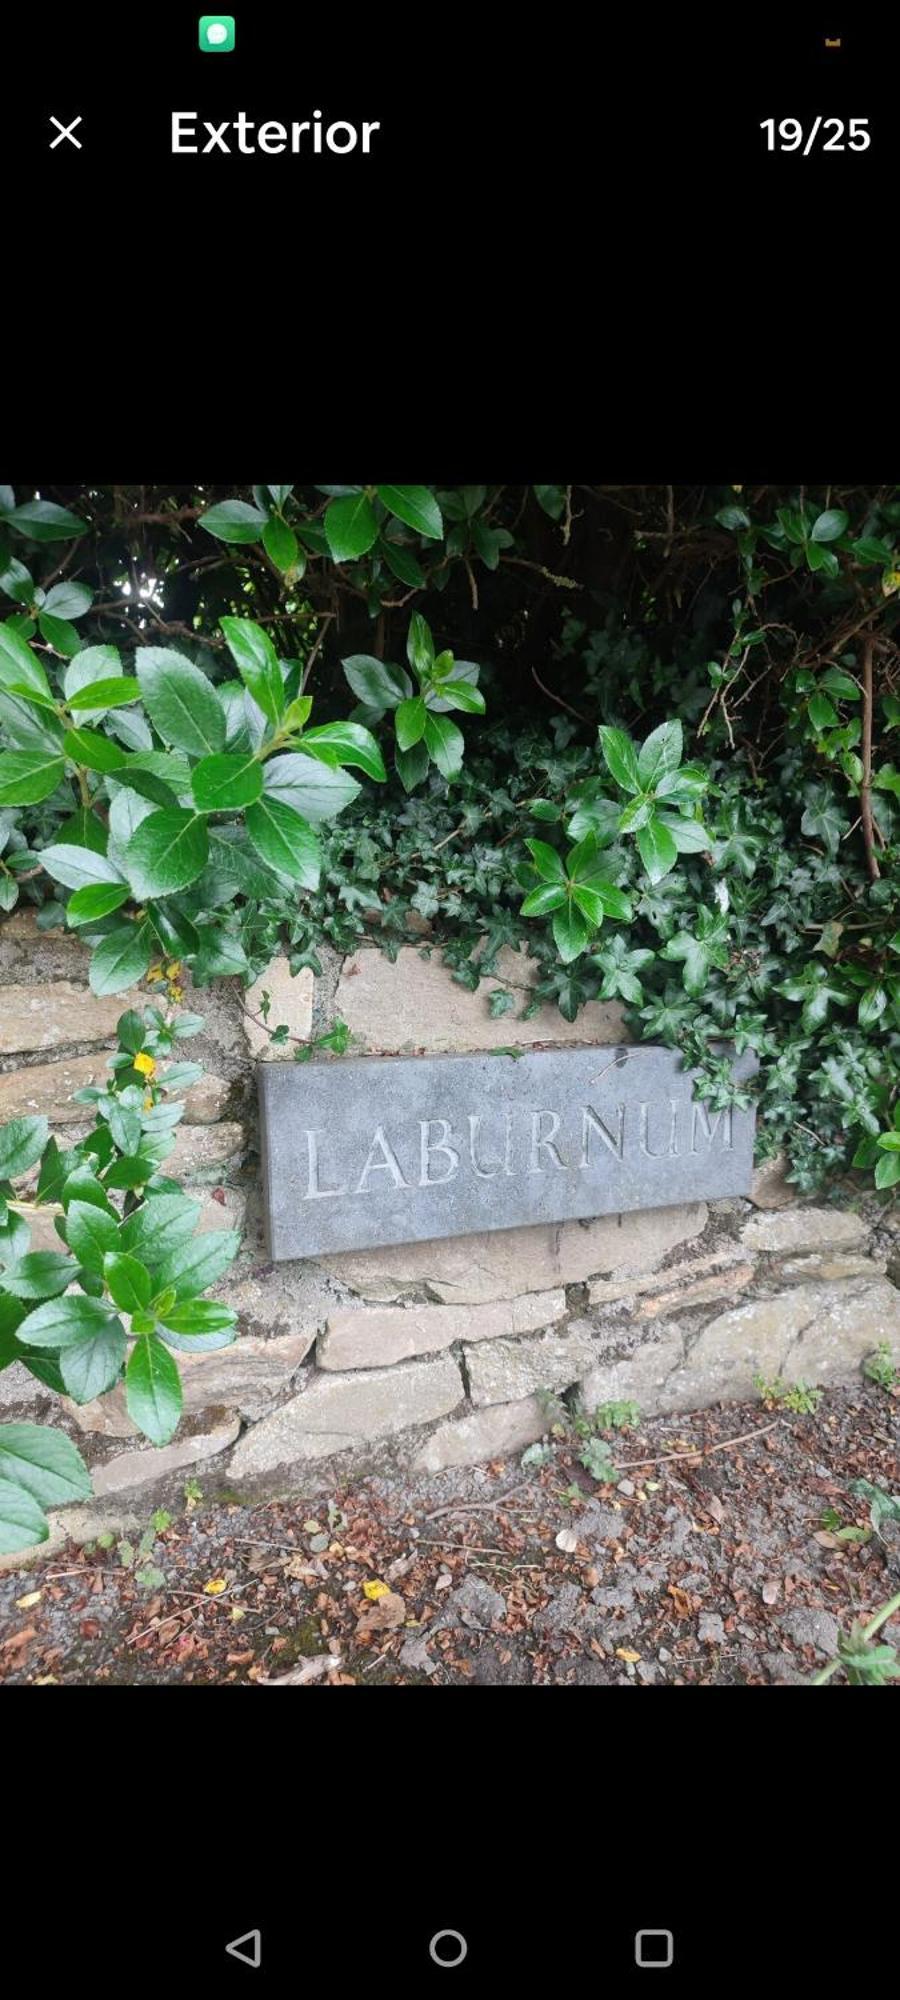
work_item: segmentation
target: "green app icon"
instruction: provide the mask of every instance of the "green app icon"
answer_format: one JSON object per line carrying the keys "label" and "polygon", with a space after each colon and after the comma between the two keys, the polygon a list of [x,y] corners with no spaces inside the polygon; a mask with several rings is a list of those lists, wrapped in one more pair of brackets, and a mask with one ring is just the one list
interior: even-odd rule
{"label": "green app icon", "polygon": [[235,44],[235,18],[227,15],[200,16],[198,36],[200,49],[205,52],[223,53],[233,51]]}

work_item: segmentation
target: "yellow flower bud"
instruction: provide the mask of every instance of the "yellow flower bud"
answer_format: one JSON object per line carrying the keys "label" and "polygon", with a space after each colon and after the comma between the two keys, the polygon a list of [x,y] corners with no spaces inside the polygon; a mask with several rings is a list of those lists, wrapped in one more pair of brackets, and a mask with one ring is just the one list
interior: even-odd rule
{"label": "yellow flower bud", "polygon": [[142,1051],[135,1056],[133,1066],[140,1074],[148,1078],[152,1077],[156,1069],[156,1060],[148,1053]]}

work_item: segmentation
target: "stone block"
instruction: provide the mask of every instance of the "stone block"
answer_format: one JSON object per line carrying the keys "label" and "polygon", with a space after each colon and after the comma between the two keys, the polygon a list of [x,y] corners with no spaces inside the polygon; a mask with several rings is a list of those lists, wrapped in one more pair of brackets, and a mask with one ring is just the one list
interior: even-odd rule
{"label": "stone block", "polygon": [[[51,1063],[20,1067],[0,1075],[0,1122],[25,1115],[46,1115],[54,1128],[84,1123],[87,1107],[71,1102],[74,1092],[90,1086],[105,1088],[110,1074],[106,1065],[106,1050],[85,1055],[62,1057]],[[203,1078],[184,1093],[185,1123],[191,1125],[212,1123],[220,1117],[229,1093],[229,1085],[223,1078],[205,1073]],[[0,1006],[4,994],[0,988]]]}
{"label": "stone block", "polygon": [[133,989],[114,995],[100,997],[93,994],[88,986],[66,979],[42,983],[7,985],[2,990],[0,1013],[0,1056],[22,1052],[36,1052],[87,1043],[114,1042],[116,1022],[129,1008],[142,1008],[148,1001],[148,994]]}
{"label": "stone block", "polygon": [[161,1171],[180,1179],[214,1178],[228,1162],[238,1160],[247,1142],[243,1127],[236,1122],[224,1121],[216,1124],[187,1126],[182,1124],[177,1129],[174,1147],[163,1163]]}
{"label": "stone block", "polygon": [[552,1330],[514,1340],[502,1339],[466,1347],[465,1354],[471,1399],[476,1406],[517,1401],[543,1390],[557,1392],[571,1386],[590,1369],[597,1352],[593,1328],[585,1321],[576,1321],[564,1330]]}
{"label": "stone block", "polygon": [[655,1410],[669,1407],[664,1398],[669,1379],[684,1361],[684,1342],[675,1329],[664,1329],[658,1337],[646,1339],[627,1356],[593,1366],[581,1380],[578,1401],[583,1412],[590,1416],[603,1404],[616,1401],[631,1401],[636,1403],[643,1414],[652,1414]]}
{"label": "stone block", "polygon": [[843,1254],[811,1253],[805,1256],[785,1259],[778,1266],[778,1279],[829,1282],[844,1278],[859,1277],[876,1278],[885,1274],[886,1264],[884,1260],[872,1259],[851,1253]]}
{"label": "stone block", "polygon": [[[193,1354],[180,1350],[176,1357],[182,1382],[186,1414],[217,1407],[235,1410],[250,1404],[255,1410],[262,1409],[287,1387],[311,1346],[315,1331],[270,1338],[239,1337],[231,1347]],[[65,1400],[63,1406],[76,1426],[83,1431],[104,1436],[122,1437],[139,1435],[127,1411],[124,1387],[121,1383],[107,1395],[80,1406]]]}
{"label": "stone block", "polygon": [[187,1436],[160,1448],[149,1446],[141,1450],[126,1451],[91,1469],[95,1500],[122,1495],[159,1482],[175,1473],[191,1468],[223,1452],[234,1442],[240,1430],[240,1418],[230,1417],[209,1431]]}
{"label": "stone block", "polygon": [[[278,1063],[259,1066],[261,1145],[270,1253],[277,1261],[503,1228],[635,1212],[746,1191],[752,1170],[753,1111],[723,1110],[710,1116],[677,1052],[649,1045],[598,1052],[594,1047],[423,1057],[365,1057],[307,1064]],[[756,1059],[748,1051],[734,1062],[736,1079],[754,1073]]]}
{"label": "stone block", "polygon": [[327,1330],[317,1345],[318,1366],[329,1370],[382,1367],[420,1355],[441,1351],[460,1341],[469,1342],[514,1335],[549,1325],[564,1316],[566,1308],[565,1292],[559,1290],[473,1306],[445,1305],[362,1307],[337,1310],[329,1315]]}
{"label": "stone block", "polygon": [[515,1402],[486,1406],[463,1417],[440,1424],[420,1448],[412,1462],[413,1473],[434,1473],[451,1467],[474,1465],[490,1459],[514,1453],[539,1440],[548,1430],[548,1418],[535,1397],[528,1397]]}
{"label": "stone block", "polygon": [[[369,1050],[382,1052],[417,1051],[428,1053],[484,1050],[538,1044],[620,1044],[628,1041],[620,1002],[590,1002],[570,1024],[554,1005],[545,1005],[527,1021],[518,1018],[530,988],[540,976],[539,966],[525,951],[504,947],[498,958],[498,975],[485,977],[473,993],[456,982],[438,954],[426,959],[414,946],[402,946],[394,964],[375,947],[359,949],[344,964],[336,994],[335,1011],[348,1024],[358,1043]],[[516,991],[518,1010],[495,1020],[489,1013],[490,995],[500,989]]]}
{"label": "stone block", "polygon": [[650,1270],[676,1245],[699,1235],[707,1223],[706,1203],[691,1203],[584,1221],[475,1234],[462,1239],[451,1238],[345,1254],[321,1260],[321,1267],[345,1286],[372,1300],[389,1300],[422,1286],[446,1303],[476,1303],[579,1283],[599,1272],[640,1272]]}
{"label": "stone block", "polygon": [[724,1245],[701,1257],[688,1256],[674,1264],[668,1264],[664,1270],[642,1275],[593,1279],[588,1286],[588,1300],[591,1305],[604,1305],[617,1302],[626,1297],[638,1298],[648,1293],[668,1298],[671,1293],[681,1286],[689,1287],[704,1280],[708,1274],[724,1281],[729,1271],[744,1263],[744,1255],[738,1247]]}
{"label": "stone block", "polygon": [[[244,1030],[251,1056],[262,1061],[294,1059],[294,1043],[289,1041],[285,1047],[271,1046],[270,1032],[280,1026],[287,1026],[290,1035],[303,1043],[309,1040],[312,1030],[314,979],[310,968],[304,967],[295,975],[291,974],[289,960],[282,955],[273,960],[265,972],[242,994]],[[252,1017],[261,1015],[263,992],[268,992],[271,1003],[266,1022]]]}
{"label": "stone block", "polygon": [[459,1367],[449,1355],[437,1359],[404,1364],[385,1370],[367,1370],[345,1375],[316,1375],[304,1390],[254,1426],[241,1439],[230,1461],[229,1476],[233,1482],[257,1479],[295,1465],[300,1469],[306,1464],[449,1414],[464,1398],[464,1387]]}
{"label": "stone block", "polygon": [[740,1239],[743,1249],[751,1254],[814,1251],[831,1252],[855,1248],[862,1244],[868,1232],[863,1217],[848,1210],[810,1206],[754,1216],[744,1226]]}
{"label": "stone block", "polygon": [[749,1198],[755,1207],[763,1209],[775,1209],[791,1206],[798,1201],[798,1189],[786,1179],[788,1164],[785,1156],[780,1153],[764,1161],[754,1169]]}

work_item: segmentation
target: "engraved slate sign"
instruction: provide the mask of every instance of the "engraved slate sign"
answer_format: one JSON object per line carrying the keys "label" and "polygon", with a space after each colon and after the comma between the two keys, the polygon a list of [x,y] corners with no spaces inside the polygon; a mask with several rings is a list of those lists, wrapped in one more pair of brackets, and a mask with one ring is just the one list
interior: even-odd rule
{"label": "engraved slate sign", "polygon": [[[676,1052],[657,1046],[554,1048],[511,1057],[501,1054],[353,1058],[304,1064],[259,1064],[261,1136],[269,1254],[279,1260],[660,1206],[748,1193],[752,1174],[754,1111],[713,1111],[692,1093],[693,1076]],[[748,1079],[758,1066],[749,1051],[733,1062],[734,1077]]]}

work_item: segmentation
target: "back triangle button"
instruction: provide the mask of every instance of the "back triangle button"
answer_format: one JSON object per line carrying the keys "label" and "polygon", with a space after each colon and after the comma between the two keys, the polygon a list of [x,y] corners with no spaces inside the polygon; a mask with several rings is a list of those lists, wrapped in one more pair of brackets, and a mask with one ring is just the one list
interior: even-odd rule
{"label": "back triangle button", "polygon": [[226,1953],[239,1959],[254,1968],[259,1968],[261,1964],[261,1932],[256,1928],[226,1944]]}

